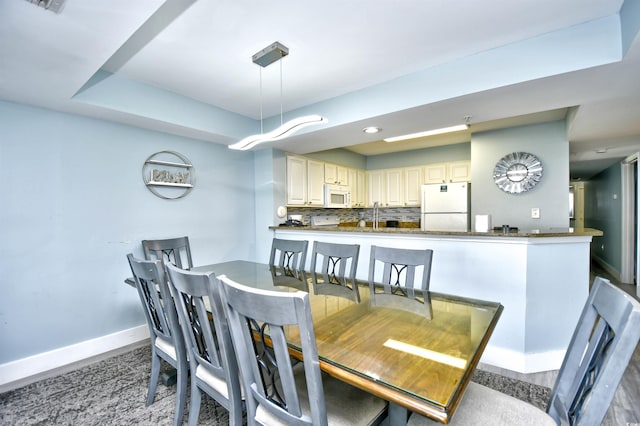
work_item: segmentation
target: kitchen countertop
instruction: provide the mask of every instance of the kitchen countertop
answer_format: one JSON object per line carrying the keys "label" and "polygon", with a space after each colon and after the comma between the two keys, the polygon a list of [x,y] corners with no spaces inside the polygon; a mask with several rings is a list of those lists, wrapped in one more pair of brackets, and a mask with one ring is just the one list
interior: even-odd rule
{"label": "kitchen countertop", "polygon": [[515,237],[526,238],[553,237],[590,236],[602,236],[603,232],[599,230],[591,228],[560,228],[540,229],[512,231],[508,233],[504,233],[501,231],[477,232],[473,231],[423,231],[419,228],[415,227],[380,227],[374,230],[372,226],[363,227],[351,226],[345,226],[341,224],[340,226],[302,226],[298,227],[284,226],[271,226],[270,229],[301,231],[305,232],[310,231],[368,233],[424,235],[435,236],[476,236],[499,237],[511,238]]}

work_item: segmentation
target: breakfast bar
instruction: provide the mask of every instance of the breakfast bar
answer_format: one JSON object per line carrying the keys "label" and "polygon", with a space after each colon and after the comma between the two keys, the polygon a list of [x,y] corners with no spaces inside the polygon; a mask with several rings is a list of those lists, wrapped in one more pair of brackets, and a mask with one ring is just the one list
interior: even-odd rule
{"label": "breakfast bar", "polygon": [[590,247],[592,237],[602,235],[601,231],[593,229],[557,229],[502,232],[476,232],[422,231],[417,228],[382,228],[341,226],[328,227],[318,226],[271,227],[274,236],[278,238],[314,241],[321,241],[360,245],[360,256],[356,277],[361,280],[367,280],[370,249],[372,245],[403,248],[430,249],[434,250],[430,290],[458,296],[498,302],[504,306],[503,313],[480,362],[523,373],[529,373],[559,369],[566,349],[589,291]]}

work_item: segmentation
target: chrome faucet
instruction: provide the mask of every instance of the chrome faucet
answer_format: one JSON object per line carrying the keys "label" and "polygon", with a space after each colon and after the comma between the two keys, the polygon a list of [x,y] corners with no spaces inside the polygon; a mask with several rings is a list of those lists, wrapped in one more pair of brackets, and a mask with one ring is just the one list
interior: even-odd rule
{"label": "chrome faucet", "polygon": [[373,205],[373,229],[377,230],[378,229],[379,215],[379,210],[378,212],[379,206],[379,204],[376,200]]}

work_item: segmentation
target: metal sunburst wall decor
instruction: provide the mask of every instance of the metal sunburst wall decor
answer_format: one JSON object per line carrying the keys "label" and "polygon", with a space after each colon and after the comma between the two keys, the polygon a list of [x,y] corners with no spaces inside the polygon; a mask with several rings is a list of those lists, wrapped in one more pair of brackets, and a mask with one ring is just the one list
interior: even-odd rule
{"label": "metal sunburst wall decor", "polygon": [[528,191],[534,187],[541,179],[543,174],[543,168],[541,162],[535,155],[525,152],[513,152],[501,158],[497,163],[494,169],[493,176],[494,181],[499,188],[507,193],[516,194]]}

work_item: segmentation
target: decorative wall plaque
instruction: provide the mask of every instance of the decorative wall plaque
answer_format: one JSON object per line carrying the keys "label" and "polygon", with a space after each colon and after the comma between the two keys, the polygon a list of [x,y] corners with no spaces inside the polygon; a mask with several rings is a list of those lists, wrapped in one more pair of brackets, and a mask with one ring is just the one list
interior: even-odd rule
{"label": "decorative wall plaque", "polygon": [[148,157],[143,166],[142,171],[143,180],[148,189],[155,195],[164,199],[175,199],[183,197],[189,193],[193,188],[195,184],[193,164],[183,155],[174,151],[160,151]]}
{"label": "decorative wall plaque", "polygon": [[541,180],[543,173],[542,165],[539,159],[532,154],[524,152],[514,152],[505,156],[499,160],[494,169],[493,175],[494,181],[499,188],[505,192],[514,194],[525,192],[531,189]]}

